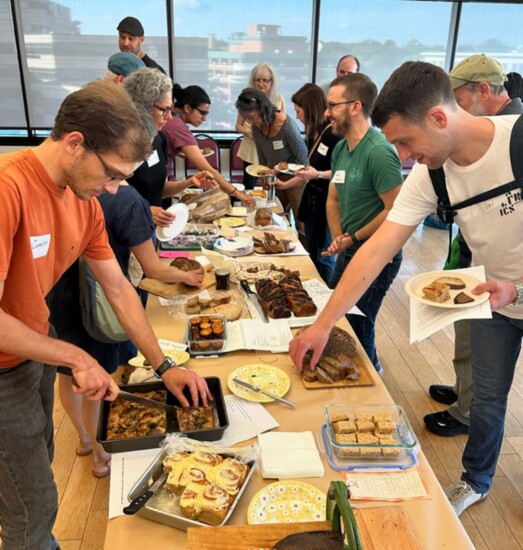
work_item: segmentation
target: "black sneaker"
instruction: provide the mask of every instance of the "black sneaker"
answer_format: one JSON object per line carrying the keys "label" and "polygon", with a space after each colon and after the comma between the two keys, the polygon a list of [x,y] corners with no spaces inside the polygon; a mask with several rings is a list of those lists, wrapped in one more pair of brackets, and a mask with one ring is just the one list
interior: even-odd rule
{"label": "black sneaker", "polygon": [[469,430],[469,427],[453,417],[446,410],[441,412],[427,414],[423,419],[428,429],[435,434],[446,437],[451,437],[463,434],[468,434]]}
{"label": "black sneaker", "polygon": [[432,398],[436,401],[445,404],[450,405],[457,401],[458,397],[451,386],[439,385],[431,385],[429,388],[429,393]]}

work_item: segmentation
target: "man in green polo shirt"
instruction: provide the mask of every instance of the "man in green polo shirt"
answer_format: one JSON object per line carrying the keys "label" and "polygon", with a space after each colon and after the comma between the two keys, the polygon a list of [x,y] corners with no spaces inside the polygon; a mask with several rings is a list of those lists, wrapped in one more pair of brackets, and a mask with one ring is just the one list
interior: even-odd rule
{"label": "man in green polo shirt", "polygon": [[[344,137],[336,146],[332,155],[332,167],[327,206],[327,217],[333,240],[325,255],[338,255],[329,287],[335,288],[346,267],[361,244],[372,235],[386,218],[400,189],[403,180],[400,161],[395,149],[385,138],[380,131],[372,127],[370,113],[377,96],[377,87],[365,74],[351,73],[334,80],[329,87],[327,116],[331,119],[333,132]],[[356,304],[365,316],[350,314],[346,316],[378,373],[382,373],[382,367],[377,355],[375,345],[375,320],[384,297],[400,268],[402,256],[401,249],[389,262]]]}

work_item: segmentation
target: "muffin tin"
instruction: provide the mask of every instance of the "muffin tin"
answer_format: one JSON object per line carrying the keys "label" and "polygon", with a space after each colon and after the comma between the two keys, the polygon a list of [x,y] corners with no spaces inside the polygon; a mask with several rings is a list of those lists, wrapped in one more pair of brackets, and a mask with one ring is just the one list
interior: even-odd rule
{"label": "muffin tin", "polygon": [[[417,440],[406,414],[399,405],[373,404],[335,403],[325,405],[324,410],[328,438],[334,455],[341,458],[356,458],[364,460],[372,459],[387,460],[396,460],[406,458],[408,454],[417,444]],[[387,414],[391,417],[395,430],[391,435],[398,443],[392,444],[374,443],[370,444],[356,443],[341,443],[336,440],[336,432],[333,425],[333,419],[347,415],[349,420],[354,420],[357,415],[366,415],[376,417]],[[376,433],[375,429],[368,433]]]}

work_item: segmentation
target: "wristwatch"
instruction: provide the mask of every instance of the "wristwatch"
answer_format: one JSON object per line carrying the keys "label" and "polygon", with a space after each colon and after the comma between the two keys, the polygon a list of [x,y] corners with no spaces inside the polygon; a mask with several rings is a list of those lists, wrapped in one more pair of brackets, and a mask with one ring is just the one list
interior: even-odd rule
{"label": "wristwatch", "polygon": [[517,294],[516,299],[511,303],[514,305],[519,305],[523,304],[523,283],[519,280],[515,280],[513,281],[512,281],[515,287]]}
{"label": "wristwatch", "polygon": [[362,241],[357,238],[355,234],[355,232],[349,232],[349,236],[350,236],[354,246],[355,245],[356,245],[362,242]]}
{"label": "wristwatch", "polygon": [[318,171],[318,178],[316,179],[324,179],[324,175],[322,171]]}
{"label": "wristwatch", "polygon": [[176,364],[170,357],[166,356],[164,360],[154,372],[155,376],[160,379],[165,372],[171,368],[178,366]]}

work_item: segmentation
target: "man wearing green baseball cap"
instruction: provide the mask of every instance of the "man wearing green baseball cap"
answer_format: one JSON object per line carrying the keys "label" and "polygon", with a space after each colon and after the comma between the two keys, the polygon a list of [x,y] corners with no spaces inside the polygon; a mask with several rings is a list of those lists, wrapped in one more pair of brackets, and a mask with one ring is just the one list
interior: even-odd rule
{"label": "man wearing green baseball cap", "polygon": [[521,112],[521,100],[511,100],[504,86],[506,75],[503,65],[497,60],[484,54],[476,54],[463,59],[449,74],[451,83],[458,105],[473,115],[478,116],[517,114]]}

